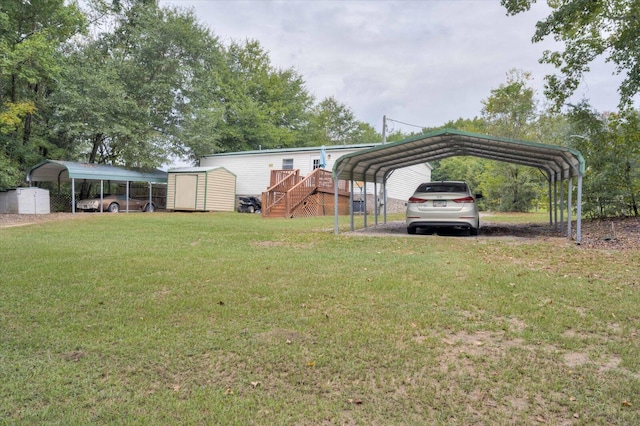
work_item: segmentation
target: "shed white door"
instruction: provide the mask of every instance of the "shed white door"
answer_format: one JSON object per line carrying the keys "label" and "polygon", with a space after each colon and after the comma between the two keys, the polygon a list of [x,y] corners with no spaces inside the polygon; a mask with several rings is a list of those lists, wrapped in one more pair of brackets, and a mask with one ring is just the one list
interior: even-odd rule
{"label": "shed white door", "polygon": [[197,197],[198,175],[180,174],[176,174],[175,191],[175,209],[187,209],[192,210],[196,208],[197,204]]}

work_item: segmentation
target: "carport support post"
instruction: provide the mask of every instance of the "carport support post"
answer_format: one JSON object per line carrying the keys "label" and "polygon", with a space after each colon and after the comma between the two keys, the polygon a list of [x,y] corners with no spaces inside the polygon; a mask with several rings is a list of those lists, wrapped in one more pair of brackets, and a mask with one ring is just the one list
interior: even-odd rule
{"label": "carport support post", "polygon": [[364,228],[367,228],[367,189],[366,184],[367,184],[366,180],[364,181],[363,182],[364,202],[363,218],[364,220]]}
{"label": "carport support post", "polygon": [[129,181],[126,181],[126,202],[125,200],[126,207],[126,211],[128,214],[129,210]]}
{"label": "carport support post", "polygon": [[581,210],[582,204],[582,175],[578,175],[577,199],[577,221],[576,236],[576,240],[577,244],[581,244],[581,214],[582,208]]}
{"label": "carport support post", "polygon": [[153,183],[149,182],[149,208],[152,204],[152,184]]}
{"label": "carport support post", "polygon": [[376,228],[378,225],[378,220],[379,204],[377,188],[377,181],[374,181],[374,224]]}
{"label": "carport support post", "polygon": [[76,213],[75,208],[75,178],[72,178],[71,180],[72,186],[71,190],[72,194],[71,205],[72,203],[72,214],[74,214]]}
{"label": "carport support post", "polygon": [[548,203],[549,221],[549,225],[553,225],[552,212],[552,185],[553,177],[550,173],[548,183]]}
{"label": "carport support post", "polygon": [[568,185],[567,208],[567,236],[570,240],[572,236],[572,192],[573,180],[571,176],[568,180]]}
{"label": "carport support post", "polygon": [[560,183],[560,224],[559,222],[560,228],[560,232],[564,232],[564,176],[561,176]]}
{"label": "carport support post", "polygon": [[553,184],[553,215],[554,213],[553,219],[554,229],[558,230],[557,229],[558,221],[558,216],[557,212],[558,208],[557,185],[557,183],[556,176],[554,173]]}
{"label": "carport support post", "polygon": [[387,203],[388,199],[387,194],[387,184],[388,180],[393,172],[393,170],[385,173],[383,177],[382,189],[383,195],[383,200],[382,198],[383,206],[383,223],[386,224],[387,222]]}
{"label": "carport support post", "polygon": [[354,182],[352,178],[350,181],[350,230],[354,232],[354,195],[353,197],[354,191]]}
{"label": "carport support post", "polygon": [[334,181],[334,233],[337,235],[339,232],[339,222],[338,218],[339,210],[338,204],[339,200],[338,191],[338,179],[336,175],[334,173],[333,177]]}
{"label": "carport support post", "polygon": [[103,210],[104,190],[103,183],[104,182],[101,178],[100,183],[100,211],[102,214]]}
{"label": "carport support post", "polygon": [[387,222],[387,190],[386,177],[383,184],[383,223],[386,224]]}

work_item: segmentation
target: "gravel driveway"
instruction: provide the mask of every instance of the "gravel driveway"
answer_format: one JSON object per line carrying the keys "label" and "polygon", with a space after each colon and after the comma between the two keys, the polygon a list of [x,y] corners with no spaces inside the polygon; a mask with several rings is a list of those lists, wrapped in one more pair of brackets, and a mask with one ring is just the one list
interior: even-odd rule
{"label": "gravel driveway", "polygon": [[[593,220],[582,220],[582,237],[581,246],[591,248],[620,249],[633,249],[640,250],[640,218],[615,218],[615,219]],[[485,219],[482,223],[478,237],[470,237],[464,233],[453,231],[440,231],[438,235],[454,237],[477,238],[484,238],[505,237],[531,239],[566,239],[566,229],[562,232],[551,225],[538,223],[497,223]],[[404,236],[414,238],[426,237],[424,234],[408,235],[404,221],[394,221],[346,233],[352,235],[393,236]],[[572,231],[575,238],[576,226],[575,221],[572,226]]]}

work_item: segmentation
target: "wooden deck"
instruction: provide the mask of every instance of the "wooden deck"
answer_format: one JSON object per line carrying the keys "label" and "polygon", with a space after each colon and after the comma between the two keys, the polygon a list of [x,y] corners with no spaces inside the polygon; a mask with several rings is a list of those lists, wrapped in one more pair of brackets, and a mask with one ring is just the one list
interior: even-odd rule
{"label": "wooden deck", "polygon": [[[334,182],[331,172],[318,168],[306,177],[301,176],[298,170],[272,170],[271,175],[270,187],[262,195],[262,217],[283,217],[288,218],[333,215],[335,210],[335,191]],[[339,214],[349,214],[349,194],[347,181],[338,181],[338,206]]]}

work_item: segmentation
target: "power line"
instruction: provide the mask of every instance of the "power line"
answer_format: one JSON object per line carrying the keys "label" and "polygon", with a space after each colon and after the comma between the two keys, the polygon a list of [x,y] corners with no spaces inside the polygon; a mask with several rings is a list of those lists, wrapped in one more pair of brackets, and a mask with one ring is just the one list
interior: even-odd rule
{"label": "power line", "polygon": [[392,121],[401,124],[418,128],[425,128],[428,126],[422,126],[411,124],[397,120],[393,119],[387,117],[386,120],[388,121]]}

